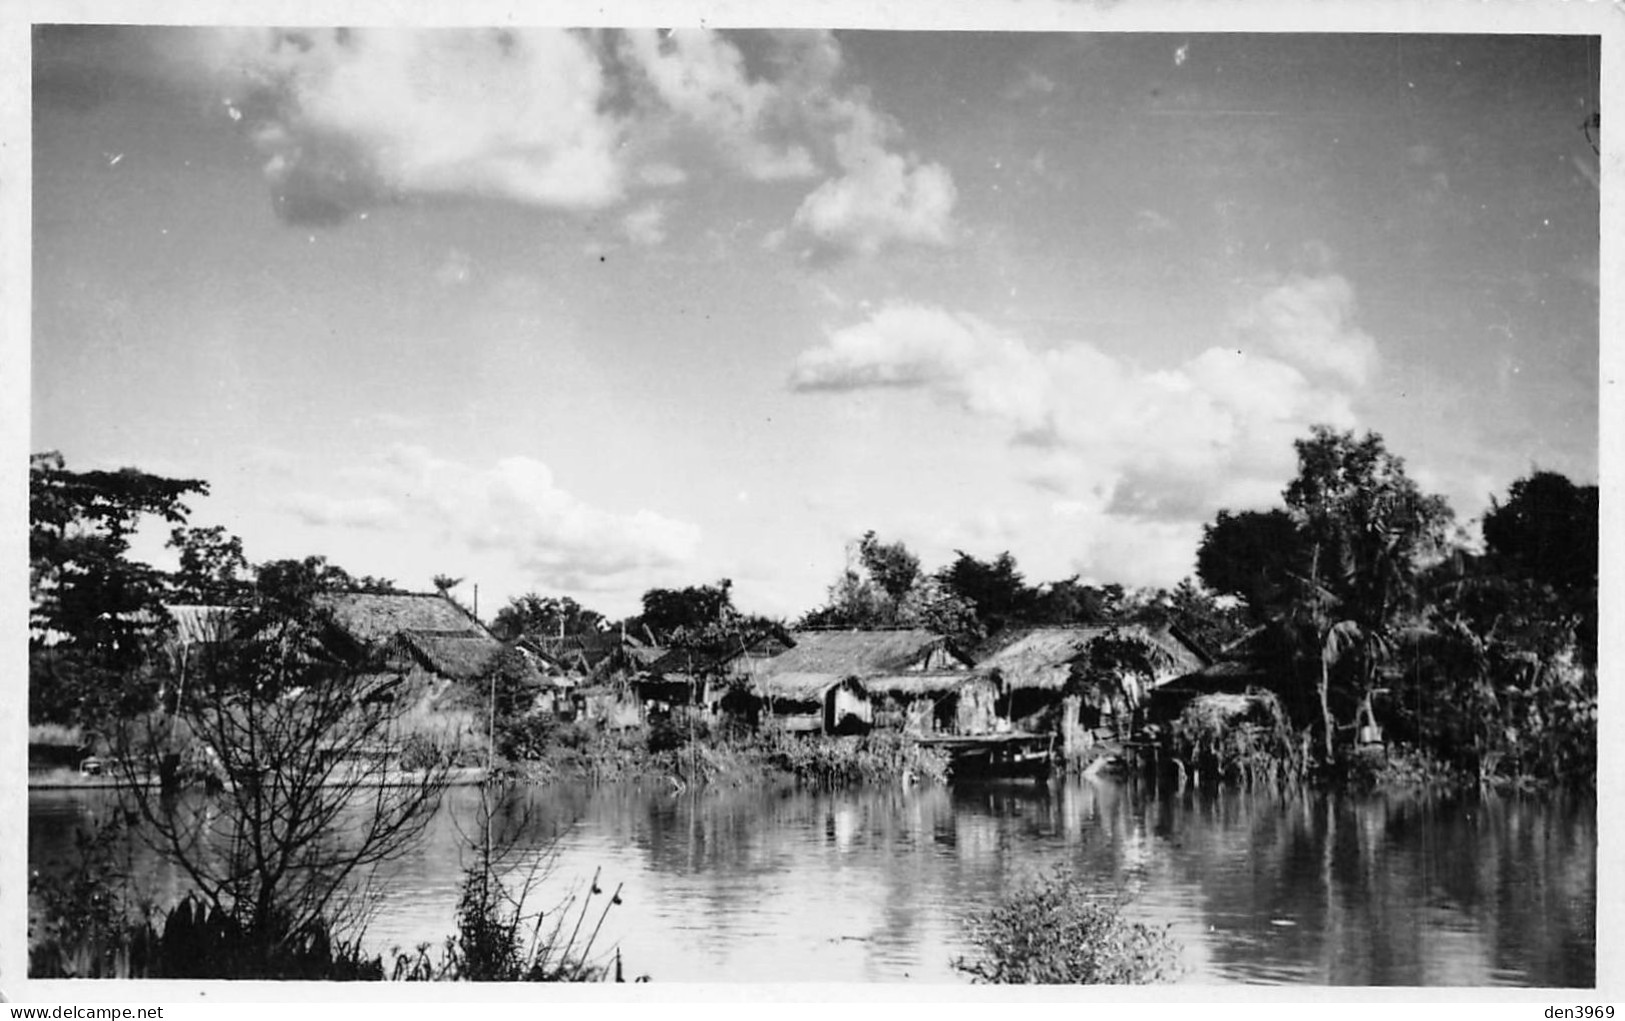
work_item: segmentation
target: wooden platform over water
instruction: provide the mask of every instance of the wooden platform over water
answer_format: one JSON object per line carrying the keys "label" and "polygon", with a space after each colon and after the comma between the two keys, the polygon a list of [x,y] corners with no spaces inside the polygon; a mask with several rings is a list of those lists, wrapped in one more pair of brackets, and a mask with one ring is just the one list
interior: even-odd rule
{"label": "wooden platform over water", "polygon": [[982,735],[938,735],[916,738],[918,745],[943,750],[949,757],[950,777],[955,779],[1025,777],[1042,780],[1047,778],[1052,768],[1054,735],[1022,732],[1010,732]]}

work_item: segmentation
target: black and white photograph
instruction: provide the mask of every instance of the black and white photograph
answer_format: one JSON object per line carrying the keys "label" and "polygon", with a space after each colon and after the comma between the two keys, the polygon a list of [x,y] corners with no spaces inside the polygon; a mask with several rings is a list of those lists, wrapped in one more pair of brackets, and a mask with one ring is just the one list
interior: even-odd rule
{"label": "black and white photograph", "polygon": [[26,191],[7,195],[6,374],[14,562],[8,734],[3,996],[14,1001],[142,1000],[144,987],[277,990],[343,982],[347,998],[407,985],[591,983],[648,999],[662,986],[932,994],[1027,983],[1062,993],[1243,997],[1270,985],[1340,1001],[1377,988],[1567,1003],[1612,982],[1599,948],[1601,816],[1600,665],[1610,661],[1601,494],[1617,357],[1605,348],[1604,194],[1603,70],[1619,70],[1617,5],[1476,3],[1480,20],[1281,16],[995,4],[956,21],[912,3],[886,14],[775,7],[776,18],[690,6],[516,10],[187,6],[178,18],[43,5],[7,27],[27,61],[8,76]]}

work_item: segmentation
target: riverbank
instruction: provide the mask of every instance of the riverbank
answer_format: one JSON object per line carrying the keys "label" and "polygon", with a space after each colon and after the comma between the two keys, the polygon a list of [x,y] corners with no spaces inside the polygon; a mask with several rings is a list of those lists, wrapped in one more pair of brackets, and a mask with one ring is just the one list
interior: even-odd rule
{"label": "riverbank", "polygon": [[735,787],[774,782],[799,783],[822,787],[840,787],[864,784],[895,785],[942,782],[947,776],[947,757],[939,750],[923,747],[899,731],[876,731],[860,736],[799,735],[776,729],[738,730],[707,723],[685,721],[681,726],[666,722],[618,731],[580,723],[551,725],[541,740],[527,744],[520,755],[510,746],[494,770],[497,776],[528,783],[586,782],[651,782],[681,789],[709,786]]}

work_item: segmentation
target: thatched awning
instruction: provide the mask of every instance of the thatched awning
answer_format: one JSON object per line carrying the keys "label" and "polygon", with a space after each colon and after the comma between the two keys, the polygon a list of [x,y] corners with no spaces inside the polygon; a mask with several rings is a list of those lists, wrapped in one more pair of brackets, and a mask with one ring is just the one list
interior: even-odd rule
{"label": "thatched awning", "polygon": [[435,673],[452,679],[469,680],[479,677],[503,647],[493,639],[467,634],[430,634],[408,631],[398,635],[398,642],[407,649],[428,669]]}
{"label": "thatched awning", "polygon": [[844,683],[850,683],[865,691],[863,684],[854,678],[834,674],[809,672],[786,672],[758,678],[751,686],[752,693],[764,700],[804,703],[821,703],[830,690]]}
{"label": "thatched awning", "polygon": [[905,699],[942,696],[953,692],[962,686],[973,682],[996,683],[986,674],[959,671],[895,674],[864,678],[864,684],[874,695]]}

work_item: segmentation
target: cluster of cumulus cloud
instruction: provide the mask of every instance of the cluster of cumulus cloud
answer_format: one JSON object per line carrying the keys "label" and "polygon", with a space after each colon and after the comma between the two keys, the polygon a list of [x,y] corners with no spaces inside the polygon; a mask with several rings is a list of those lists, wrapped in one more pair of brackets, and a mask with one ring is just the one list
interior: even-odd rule
{"label": "cluster of cumulus cloud", "polygon": [[1355,400],[1379,367],[1377,345],[1354,321],[1354,291],[1343,276],[1328,274],[1280,278],[1262,284],[1218,331],[1212,345],[1173,367],[1145,367],[1085,340],[1042,346],[972,315],[916,304],[891,304],[827,336],[824,342],[801,353],[791,370],[790,388],[803,393],[909,388],[925,391],[1006,433],[1013,444],[1034,453],[1031,481],[1057,496],[1057,507],[1074,517],[1183,524],[1185,532],[1218,509],[1273,503],[1293,467],[1293,440],[1304,437],[1314,422],[1353,427]]}
{"label": "cluster of cumulus cloud", "polygon": [[900,128],[859,88],[844,83],[839,41],[824,31],[761,32],[738,38],[707,30],[281,30],[226,28],[184,31],[162,40],[170,70],[207,86],[262,153],[280,215],[295,222],[335,223],[368,206],[404,197],[479,197],[559,210],[603,212],[624,207],[627,235],[646,244],[662,239],[663,195],[695,172],[732,174],[749,181],[805,181],[808,187],[785,227],[812,251],[872,253],[894,243],[948,243],[956,192],[950,172],[902,147]]}
{"label": "cluster of cumulus cloud", "polygon": [[484,468],[446,459],[416,445],[397,444],[353,480],[352,495],[336,499],[305,493],[291,495],[287,507],[309,524],[395,531],[427,528],[454,537],[476,551],[501,551],[517,568],[565,589],[592,591],[691,562],[701,537],[698,527],[645,509],[623,514],[594,507],[559,486],[548,466],[534,459],[520,456],[503,458]]}

